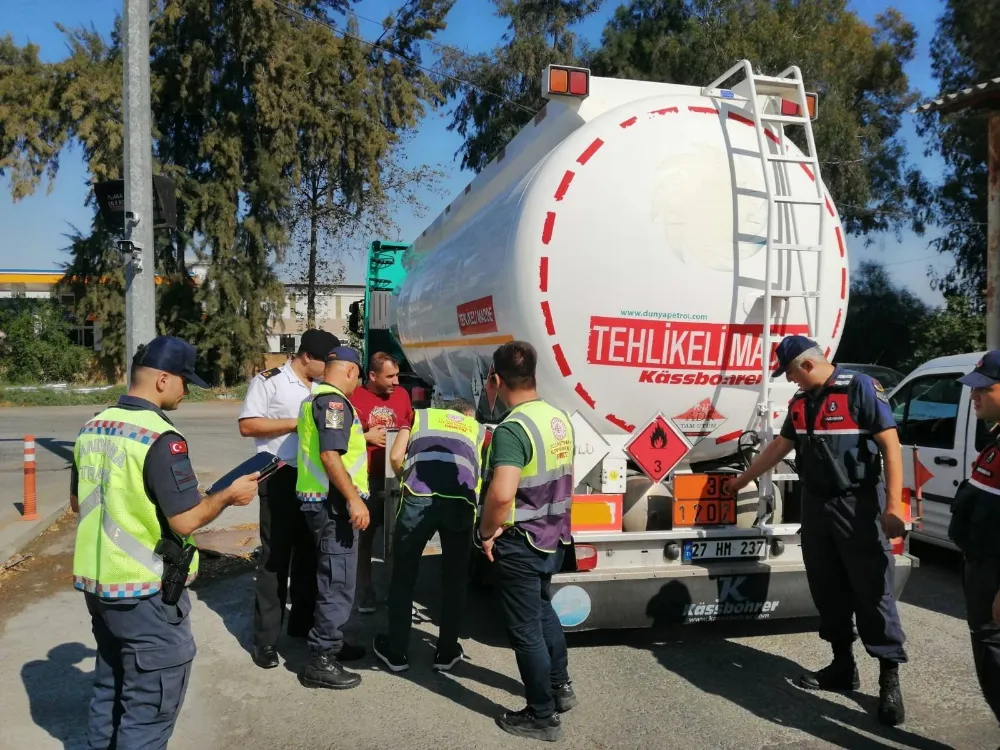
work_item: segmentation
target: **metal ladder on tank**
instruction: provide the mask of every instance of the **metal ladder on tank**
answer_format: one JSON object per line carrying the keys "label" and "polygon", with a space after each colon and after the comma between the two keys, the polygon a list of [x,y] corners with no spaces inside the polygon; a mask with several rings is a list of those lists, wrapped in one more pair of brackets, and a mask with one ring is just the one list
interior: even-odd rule
{"label": "metal ladder on tank", "polygon": [[[774,439],[774,405],[771,400],[770,368],[772,300],[803,298],[805,306],[810,338],[816,339],[820,317],[820,284],[823,265],[822,256],[826,225],[825,197],[802,75],[798,66],[791,66],[776,76],[755,75],[749,60],[743,59],[702,90],[702,94],[718,99],[733,99],[736,94],[732,89],[720,89],[721,85],[738,73],[744,73],[745,94],[756,135],[766,186],[767,216],[762,345],[762,377],[757,410],[762,423],[758,432],[765,447]],[[814,289],[807,287],[802,262],[798,263],[802,289],[794,290],[775,285],[776,253],[784,253],[789,260],[788,272],[792,271],[790,258],[804,252],[816,254],[816,281]],[[773,481],[798,479],[797,474],[776,474],[769,470],[758,479],[759,501],[755,526],[766,526],[773,517]],[[800,197],[778,192],[778,187],[788,188],[791,184],[786,170],[789,164],[804,165],[812,172],[815,196]],[[799,243],[794,211],[796,205],[812,207],[819,212],[818,232],[815,243]],[[806,149],[800,156],[787,153],[784,125],[801,125],[805,131]],[[798,104],[798,115],[784,115],[766,110],[758,96],[777,97]],[[770,152],[765,126],[773,124],[778,148],[776,155]],[[782,238],[775,238],[779,206],[783,213]],[[773,106],[774,98],[765,101]]]}

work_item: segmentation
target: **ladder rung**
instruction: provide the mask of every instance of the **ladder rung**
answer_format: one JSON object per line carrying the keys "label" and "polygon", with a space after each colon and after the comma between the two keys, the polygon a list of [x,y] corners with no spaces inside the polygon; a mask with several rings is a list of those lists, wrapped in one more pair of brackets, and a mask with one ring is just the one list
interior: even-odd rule
{"label": "ladder rung", "polygon": [[767,160],[777,162],[800,163],[814,166],[817,161],[815,157],[806,155],[776,155],[768,153],[765,157]]}
{"label": "ladder rung", "polygon": [[773,297],[786,298],[798,298],[811,299],[819,297],[819,291],[799,291],[797,292],[785,290],[772,290],[771,295]]}
{"label": "ladder rung", "polygon": [[787,97],[798,93],[799,82],[793,79],[786,79],[762,76],[754,77],[754,87],[758,95]]}
{"label": "ladder rung", "polygon": [[793,196],[773,196],[773,201],[780,203],[792,204],[811,205],[821,206],[825,203],[818,198],[804,198]]}
{"label": "ladder rung", "polygon": [[807,118],[796,116],[781,115],[775,114],[761,113],[759,117],[761,121],[788,124],[803,124],[809,121]]}
{"label": "ladder rung", "polygon": [[777,250],[805,252],[821,252],[823,248],[817,245],[789,244],[790,243],[772,243],[772,249]]}
{"label": "ladder rung", "polygon": [[787,88],[797,89],[800,83],[799,79],[793,79],[769,76],[758,75],[754,75],[753,79],[755,86],[759,85],[772,85]]}

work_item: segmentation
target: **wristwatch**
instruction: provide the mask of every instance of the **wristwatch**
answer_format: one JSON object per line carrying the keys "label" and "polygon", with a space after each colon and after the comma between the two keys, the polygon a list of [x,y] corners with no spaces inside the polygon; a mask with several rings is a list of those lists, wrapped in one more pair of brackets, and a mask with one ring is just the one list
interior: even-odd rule
{"label": "wristwatch", "polygon": [[483,548],[483,542],[480,528],[479,524],[475,524],[474,529],[473,540],[475,545],[481,549]]}

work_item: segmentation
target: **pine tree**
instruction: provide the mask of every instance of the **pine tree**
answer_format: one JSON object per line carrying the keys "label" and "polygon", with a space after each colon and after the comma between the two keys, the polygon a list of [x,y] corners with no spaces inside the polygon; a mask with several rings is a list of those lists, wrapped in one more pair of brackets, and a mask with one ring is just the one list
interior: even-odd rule
{"label": "pine tree", "polygon": [[[982,112],[968,110],[943,116],[935,112],[922,114],[918,129],[927,141],[928,150],[940,153],[946,164],[944,179],[933,194],[936,219],[946,231],[931,243],[939,252],[952,255],[956,264],[949,273],[935,280],[936,285],[947,294],[961,294],[968,297],[974,310],[982,313],[985,308],[987,230],[988,152],[988,123]],[[931,48],[932,68],[941,94],[952,93],[1000,76],[1000,4],[986,0],[947,0]]]}
{"label": "pine tree", "polygon": [[[774,75],[793,64],[800,66],[808,91],[819,92],[819,118],[812,124],[823,178],[837,204],[846,231],[859,236],[911,226],[920,233],[924,227],[909,200],[923,187],[919,174],[907,167],[905,146],[900,131],[905,110],[918,100],[902,67],[913,58],[916,32],[897,10],[887,9],[870,27],[848,8],[846,0],[810,0],[806,3],[783,0],[634,0],[619,8],[603,32],[600,48],[587,54],[595,75],[705,86],[740,59],[748,59],[764,73]],[[788,127],[789,137],[802,143],[801,134]]]}
{"label": "pine tree", "polygon": [[[295,201],[305,188],[313,200],[311,216],[327,222],[310,226],[334,236],[351,225],[380,229],[388,225],[387,200],[395,194],[412,201],[411,183],[430,174],[425,168],[401,168],[404,136],[442,96],[432,77],[421,66],[419,42],[439,31],[454,0],[413,0],[388,20],[378,46],[364,44],[355,25],[337,26],[350,0],[157,0],[151,4],[151,76],[154,170],[173,178],[177,184],[178,229],[156,234],[160,330],[185,336],[198,345],[204,371],[222,385],[244,377],[262,361],[267,332],[284,305],[284,289],[273,268],[284,256],[296,225]],[[37,47],[18,48],[8,36],[0,41],[0,174],[10,177],[13,197],[23,197],[57,174],[61,149],[71,141],[81,144],[93,180],[122,177],[122,78],[120,18],[108,41],[92,30],[63,30],[71,46],[68,59],[49,65],[39,62]],[[122,303],[121,262],[96,218],[90,234],[74,234],[67,283],[106,318],[107,361],[126,354],[115,348],[123,334],[118,307]],[[209,262],[205,281],[194,291],[184,269],[187,252]],[[309,66],[323,70],[321,87],[310,81]],[[106,283],[92,288],[93,278],[104,278]]]}
{"label": "pine tree", "polygon": [[452,77],[444,86],[445,93],[456,102],[448,129],[457,132],[466,140],[460,150],[462,168],[480,172],[535,114],[544,107],[541,76],[545,66],[553,63],[571,65],[580,61],[577,38],[570,28],[598,10],[601,4],[600,0],[494,0],[499,17],[509,19],[508,31],[503,38],[504,43],[485,54],[470,56],[453,49],[444,50],[442,61]]}

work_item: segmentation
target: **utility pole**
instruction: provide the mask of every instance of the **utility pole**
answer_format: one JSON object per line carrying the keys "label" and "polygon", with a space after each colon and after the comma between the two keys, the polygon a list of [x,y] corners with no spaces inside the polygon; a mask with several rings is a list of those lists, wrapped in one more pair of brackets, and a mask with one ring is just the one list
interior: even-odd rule
{"label": "utility pole", "polygon": [[147,343],[155,337],[155,294],[154,213],[152,175],[151,101],[150,82],[149,0],[124,0],[124,24],[126,28],[124,47],[124,110],[125,132],[124,170],[125,240],[131,243],[131,254],[125,254],[126,262],[126,372],[131,376],[131,361],[139,345]]}

